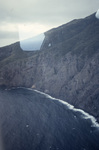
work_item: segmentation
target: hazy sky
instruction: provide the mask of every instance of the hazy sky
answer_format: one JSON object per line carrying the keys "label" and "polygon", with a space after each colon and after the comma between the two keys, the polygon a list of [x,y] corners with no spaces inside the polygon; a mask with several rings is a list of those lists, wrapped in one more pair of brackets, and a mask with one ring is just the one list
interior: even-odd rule
{"label": "hazy sky", "polygon": [[99,0],[1,0],[0,3],[0,47],[6,45],[10,44],[21,39],[31,37],[48,30],[52,28],[68,22],[74,19],[81,18],[88,16],[97,11],[99,7]]}

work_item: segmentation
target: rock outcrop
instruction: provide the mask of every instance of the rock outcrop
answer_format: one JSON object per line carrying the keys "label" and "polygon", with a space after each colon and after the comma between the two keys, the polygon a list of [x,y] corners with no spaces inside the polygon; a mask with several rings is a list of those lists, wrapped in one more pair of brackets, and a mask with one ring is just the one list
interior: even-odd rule
{"label": "rock outcrop", "polygon": [[80,108],[88,112],[96,117],[99,122],[99,20],[95,18],[95,14],[92,15],[83,19],[75,20],[71,21],[71,22],[49,31],[45,33],[45,38],[40,51],[29,52],[25,52],[21,50],[19,43],[14,44],[6,47],[0,48],[0,85],[8,87],[17,87],[21,86],[26,87],[34,87],[39,90],[47,93],[57,98],[60,98],[74,105],[75,107]]}

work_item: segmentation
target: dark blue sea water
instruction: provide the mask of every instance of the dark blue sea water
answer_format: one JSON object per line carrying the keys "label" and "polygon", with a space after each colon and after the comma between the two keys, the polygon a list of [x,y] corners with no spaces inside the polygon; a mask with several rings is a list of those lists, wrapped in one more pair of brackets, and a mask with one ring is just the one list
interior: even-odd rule
{"label": "dark blue sea water", "polygon": [[0,90],[0,150],[99,150],[99,126],[95,121],[94,117],[91,116],[81,110],[75,109],[70,105],[67,103],[60,100],[55,99],[43,93],[29,89],[21,88],[15,88],[17,89],[5,90]]}

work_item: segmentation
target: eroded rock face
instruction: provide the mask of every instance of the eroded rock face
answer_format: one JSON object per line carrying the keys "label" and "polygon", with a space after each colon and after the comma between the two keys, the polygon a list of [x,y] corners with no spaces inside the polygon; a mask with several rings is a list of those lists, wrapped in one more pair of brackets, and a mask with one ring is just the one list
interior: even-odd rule
{"label": "eroded rock face", "polygon": [[[56,62],[54,58],[52,61],[52,57],[49,61],[49,63],[47,63],[48,58],[43,62],[40,64],[42,65],[40,75],[41,73],[41,76],[36,84],[37,89],[48,93],[55,97],[62,99],[70,103],[91,113],[98,118],[99,112],[99,108],[98,110],[99,104],[99,80],[98,78],[99,74],[99,70],[98,66],[99,62],[99,55],[98,53],[94,55],[91,59],[86,59],[88,58],[83,59],[79,57],[79,59],[76,55],[72,56],[69,52],[65,57],[60,60]],[[65,62],[64,60],[65,58]]]}
{"label": "eroded rock face", "polygon": [[[49,31],[45,33],[45,39],[43,43],[40,51],[32,52],[23,52],[20,48],[19,43],[14,44],[10,46],[6,47],[0,49],[1,58],[0,65],[0,85],[4,85],[8,87],[15,87],[19,86],[28,87],[33,87],[41,91],[48,93],[53,96],[64,100],[74,105],[79,108],[81,108],[93,115],[99,120],[99,20],[95,19],[95,14],[94,14],[84,19],[75,20],[67,24],[57,28]],[[6,53],[8,49],[8,54]]]}

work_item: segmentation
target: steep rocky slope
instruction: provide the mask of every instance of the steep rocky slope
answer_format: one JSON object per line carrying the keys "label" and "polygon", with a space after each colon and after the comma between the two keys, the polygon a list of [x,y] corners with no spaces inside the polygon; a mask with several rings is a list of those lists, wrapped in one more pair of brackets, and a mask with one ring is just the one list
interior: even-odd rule
{"label": "steep rocky slope", "polygon": [[48,93],[56,98],[60,98],[74,105],[79,108],[81,108],[85,110],[96,117],[99,122],[99,20],[95,18],[95,14],[92,15],[83,19],[75,20],[68,23],[57,28],[51,30],[45,33],[45,38],[40,51],[29,52],[25,52],[20,49],[19,43],[14,44],[6,47],[0,48],[0,85],[8,87],[17,86],[34,87],[39,90]]}

